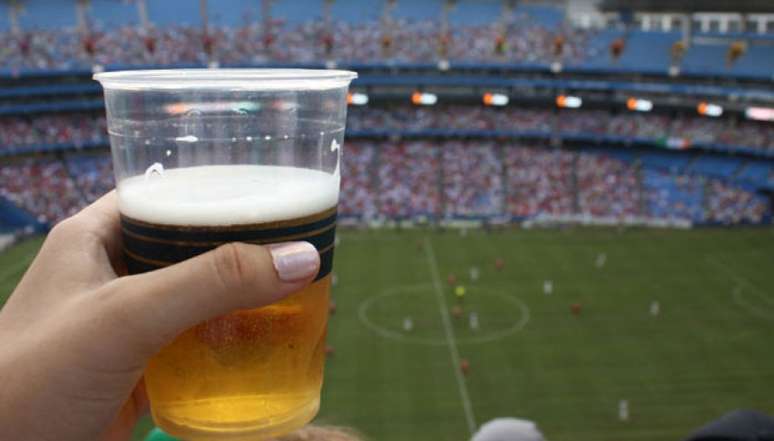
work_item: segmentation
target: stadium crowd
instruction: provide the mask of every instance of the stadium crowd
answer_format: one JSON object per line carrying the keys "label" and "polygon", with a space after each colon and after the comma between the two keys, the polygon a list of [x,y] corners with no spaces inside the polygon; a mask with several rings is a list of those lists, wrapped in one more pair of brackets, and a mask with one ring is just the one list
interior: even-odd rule
{"label": "stadium crowd", "polygon": [[506,185],[507,191],[507,211],[517,217],[526,217],[539,213],[554,216],[558,216],[568,213],[572,213],[575,209],[573,193],[574,185],[572,175],[577,154],[561,150],[550,150],[515,146],[505,150],[504,160],[507,173]]}
{"label": "stadium crowd", "polygon": [[594,217],[612,217],[621,218],[634,216],[641,213],[640,201],[641,193],[637,171],[634,167],[624,162],[601,155],[583,153],[578,155],[576,171],[578,208],[582,214]]}
{"label": "stadium crowd", "polygon": [[[429,217],[436,218],[481,217],[501,216],[519,218],[578,215],[620,219],[636,216],[658,219],[677,219],[703,223],[758,223],[770,215],[767,198],[726,182],[704,176],[647,168],[602,152],[579,152],[521,145],[453,141],[434,143],[419,141],[392,142],[350,142],[345,149],[340,212],[342,216],[364,220]],[[109,155],[74,155],[60,159],[21,159],[0,165],[0,195],[33,213],[43,222],[54,223],[73,213],[113,186]]]}
{"label": "stadium crowd", "polygon": [[646,191],[644,201],[649,212],[660,218],[670,218],[687,219],[700,222],[704,216],[703,200],[706,184],[704,178],[691,175],[673,173],[663,170],[644,170],[642,184]]}
{"label": "stadium crowd", "polygon": [[[52,224],[74,214],[86,204],[86,200],[68,171],[65,163],[56,159],[28,158],[11,163],[3,163],[0,167],[0,196],[4,197],[37,217],[39,222]],[[101,179],[109,179],[111,175],[106,175]]]}
{"label": "stadium crowd", "polygon": [[0,118],[0,147],[17,147],[48,144],[69,144],[77,146],[87,142],[104,142],[107,137],[107,127],[106,120],[103,115],[77,114],[64,114],[36,115],[32,117],[13,116]]}
{"label": "stadium crowd", "polygon": [[657,140],[672,138],[682,139],[689,143],[719,144],[749,147],[763,150],[774,151],[774,125],[750,121],[735,121],[731,119],[715,119],[687,116],[672,118],[662,114],[616,113],[600,110],[566,110],[558,112],[546,109],[530,109],[511,107],[501,108],[465,105],[448,105],[431,108],[405,105],[388,107],[350,108],[347,125],[349,131],[374,130],[407,130],[442,129],[559,132],[565,134],[603,135],[629,137]]}
{"label": "stadium crowd", "polygon": [[507,23],[453,26],[445,34],[438,22],[401,19],[390,20],[386,25],[376,22],[352,23],[320,20],[297,24],[275,21],[268,24],[254,22],[237,26],[210,25],[206,31],[200,26],[93,26],[88,29],[68,28],[0,33],[6,44],[0,47],[0,59],[7,68],[70,69],[112,64],[139,65],[205,64],[216,61],[222,64],[273,62],[307,62],[331,60],[362,62],[387,61],[424,62],[431,60],[501,61],[514,60],[525,63],[545,63],[560,60],[571,65],[595,55],[595,48],[588,44],[591,32],[562,25],[552,29],[522,13],[515,13]]}
{"label": "stadium crowd", "polygon": [[378,179],[378,185],[376,193],[380,215],[395,218],[404,218],[418,216],[434,216],[439,213],[441,205],[441,192],[439,186],[439,175],[441,168],[440,152],[431,143],[421,142],[412,142],[371,146],[378,154],[378,162],[373,164],[371,171],[376,167],[375,175]]}
{"label": "stadium crowd", "polygon": [[345,157],[342,166],[342,173],[341,188],[347,193],[345,197],[340,198],[339,208],[342,213],[358,213],[367,218],[373,218],[378,214],[376,196],[374,192],[374,178],[371,173],[377,154],[377,150],[374,145],[363,143],[347,145]]}
{"label": "stadium crowd", "polygon": [[492,216],[503,212],[504,181],[502,160],[499,156],[502,152],[491,143],[477,143],[447,142],[441,149],[442,159],[442,178],[444,201],[444,213],[447,217],[460,216]]}
{"label": "stadium crowd", "polygon": [[[473,105],[446,105],[433,108],[401,105],[388,107],[351,107],[346,128],[351,132],[366,131],[416,131],[425,129],[514,131],[521,132],[562,133],[566,135],[601,135],[631,137],[655,140],[670,138],[683,139],[687,142],[741,146],[774,152],[774,125],[748,121],[721,120],[686,116],[674,118],[659,114],[615,113],[599,110],[554,111],[545,109],[496,108]],[[87,113],[75,113],[25,117],[0,117],[0,148],[61,143],[81,144],[85,142],[105,142],[107,135],[105,116]]]}

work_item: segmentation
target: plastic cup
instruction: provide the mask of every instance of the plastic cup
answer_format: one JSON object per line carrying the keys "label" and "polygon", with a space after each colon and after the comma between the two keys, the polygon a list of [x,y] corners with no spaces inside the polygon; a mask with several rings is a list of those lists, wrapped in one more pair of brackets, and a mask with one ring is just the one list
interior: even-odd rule
{"label": "plastic cup", "polygon": [[[353,72],[325,70],[217,69],[109,72],[94,75],[103,84],[123,234],[125,258],[130,273],[152,271],[208,251],[224,243],[237,241],[263,244],[295,240],[309,240],[321,255],[321,268],[312,285],[278,303],[258,309],[238,311],[208,321],[183,332],[151,359],[144,375],[155,423],[168,434],[188,440],[235,439],[261,439],[292,431],[310,421],[319,409],[340,174],[348,85],[356,76]],[[167,294],[185,296],[185,291]]]}

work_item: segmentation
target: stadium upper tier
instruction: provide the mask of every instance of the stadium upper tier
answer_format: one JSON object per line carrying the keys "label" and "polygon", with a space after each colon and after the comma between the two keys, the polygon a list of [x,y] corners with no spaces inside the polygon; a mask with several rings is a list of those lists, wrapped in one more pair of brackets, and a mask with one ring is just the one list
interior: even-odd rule
{"label": "stadium upper tier", "polygon": [[[507,221],[514,219],[581,219],[620,222],[641,220],[705,224],[719,223],[724,224],[769,222],[771,213],[768,198],[747,187],[709,176],[699,166],[678,171],[653,166],[633,152],[599,151],[573,151],[480,141],[454,141],[440,142],[411,141],[407,142],[356,142],[347,144],[342,170],[340,214],[345,218],[373,221],[383,219],[459,219],[482,218]],[[73,213],[85,204],[112,188],[113,182],[109,154],[83,156],[76,154],[63,158],[22,158],[0,165],[0,195],[35,215],[42,222],[52,224]]]}
{"label": "stadium upper tier", "polygon": [[93,65],[207,65],[214,62],[224,65],[321,62],[331,60],[348,63],[359,62],[467,62],[547,66],[558,62],[566,66],[594,70],[627,71],[666,74],[673,65],[687,74],[748,77],[770,80],[774,71],[774,36],[759,34],[744,36],[744,49],[731,56],[739,37],[695,34],[677,56],[674,47],[681,38],[679,31],[664,32],[579,29],[568,25],[561,10],[546,6],[527,5],[519,7],[505,20],[501,14],[499,1],[461,1],[448,13],[449,28],[445,32],[440,20],[443,1],[398,2],[385,23],[380,2],[335,1],[329,16],[323,17],[323,0],[273,1],[271,20],[237,0],[210,2],[207,31],[203,26],[197,2],[178,0],[148,3],[148,27],[139,26],[136,9],[128,4],[105,0],[94,0],[84,14],[88,27],[76,27],[76,9],[71,2],[47,2],[36,0],[27,2],[25,13],[19,18],[21,32],[2,31],[5,43],[0,50],[1,66],[8,69],[66,69],[89,68]]}
{"label": "stadium upper tier", "polygon": [[[348,114],[347,131],[349,139],[401,136],[407,138],[490,138],[495,137],[551,140],[559,137],[569,142],[589,144],[597,143],[616,144],[623,148],[634,145],[683,150],[697,149],[714,152],[744,151],[757,152],[759,157],[774,157],[774,124],[753,121],[631,112],[618,113],[602,110],[567,110],[557,111],[540,108],[488,107],[477,105],[447,105],[431,107],[419,107],[407,105],[351,107]],[[0,156],[43,151],[68,150],[91,146],[104,148],[108,144],[106,122],[103,113],[58,113],[0,117]],[[737,168],[733,167],[721,175],[727,178],[733,177]],[[718,160],[730,163],[738,160],[733,157],[724,157]],[[771,160],[763,163],[771,165]]]}

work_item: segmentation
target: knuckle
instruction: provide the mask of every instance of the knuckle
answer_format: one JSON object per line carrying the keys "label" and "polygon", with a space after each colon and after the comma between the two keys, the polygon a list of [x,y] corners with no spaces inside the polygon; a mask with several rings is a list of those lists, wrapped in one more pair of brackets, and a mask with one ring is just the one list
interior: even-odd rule
{"label": "knuckle", "polygon": [[238,243],[230,243],[218,247],[213,254],[212,262],[214,267],[214,271],[219,283],[224,290],[242,291],[251,286],[255,280],[255,275],[253,270],[251,269],[249,253],[246,245]]}
{"label": "knuckle", "polygon": [[49,234],[56,240],[70,240],[75,237],[81,238],[95,236],[99,229],[98,225],[95,224],[94,220],[87,216],[78,215],[74,215],[63,220],[56,224],[51,230]]}
{"label": "knuckle", "polygon": [[78,232],[81,228],[78,219],[74,217],[68,217],[55,225],[50,231],[49,236],[53,239],[60,239],[70,237]]}

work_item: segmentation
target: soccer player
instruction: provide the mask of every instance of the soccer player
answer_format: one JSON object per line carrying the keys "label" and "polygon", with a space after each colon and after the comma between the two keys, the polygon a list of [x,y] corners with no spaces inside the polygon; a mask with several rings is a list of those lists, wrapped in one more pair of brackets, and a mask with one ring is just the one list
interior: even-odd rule
{"label": "soccer player", "polygon": [[478,314],[475,312],[471,312],[469,316],[469,325],[471,329],[471,330],[476,331],[479,329],[479,321]]}
{"label": "soccer player", "polygon": [[595,263],[596,268],[600,268],[604,267],[607,259],[606,253],[599,253],[596,258]]}
{"label": "soccer player", "polygon": [[650,306],[650,314],[653,316],[658,316],[660,313],[660,303],[657,301],[653,301]]}
{"label": "soccer player", "polygon": [[543,287],[543,291],[545,295],[551,295],[553,292],[553,281],[551,280],[545,280],[544,283]]}
{"label": "soccer player", "polygon": [[463,374],[463,375],[467,376],[469,374],[470,370],[470,364],[468,360],[469,359],[463,358],[460,363],[460,369]]}
{"label": "soccer player", "polygon": [[630,416],[629,409],[629,405],[628,400],[621,400],[619,401],[618,412],[618,416],[620,421],[628,421]]}
{"label": "soccer player", "polygon": [[571,313],[575,316],[580,316],[582,309],[582,305],[579,303],[574,303],[570,305]]}
{"label": "soccer player", "polygon": [[474,266],[470,268],[469,273],[471,281],[474,282],[478,280],[480,276],[480,271],[478,267]]}

